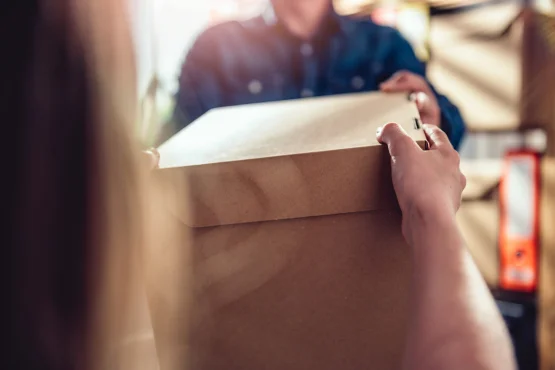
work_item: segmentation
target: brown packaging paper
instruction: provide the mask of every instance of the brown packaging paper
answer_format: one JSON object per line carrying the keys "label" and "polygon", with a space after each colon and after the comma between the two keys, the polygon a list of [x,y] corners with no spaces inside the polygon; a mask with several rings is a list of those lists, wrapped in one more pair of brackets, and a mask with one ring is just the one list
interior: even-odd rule
{"label": "brown packaging paper", "polygon": [[[149,287],[154,329],[162,370],[186,367],[197,370],[320,369],[399,369],[409,308],[408,295],[411,269],[410,252],[401,235],[401,218],[392,188],[388,150],[375,140],[377,127],[389,122],[398,122],[422,148],[425,142],[415,105],[404,96],[367,93],[216,109],[208,113],[160,147],[162,174],[179,180],[171,193],[170,207],[178,220],[191,233],[190,244],[172,247],[190,252],[191,260],[166,260],[175,253],[154,253],[149,263],[156,272],[149,275],[159,277],[169,270],[192,269],[193,286],[170,279],[150,280]],[[192,300],[180,300],[175,297],[186,292],[192,288]],[[187,204],[182,210],[175,206]]]}

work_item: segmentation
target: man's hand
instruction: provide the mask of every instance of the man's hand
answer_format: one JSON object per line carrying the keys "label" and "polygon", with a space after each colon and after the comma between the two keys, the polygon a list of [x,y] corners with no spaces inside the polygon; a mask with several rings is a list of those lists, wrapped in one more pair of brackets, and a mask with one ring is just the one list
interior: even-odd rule
{"label": "man's hand", "polygon": [[404,92],[409,93],[411,97],[416,103],[423,123],[433,125],[439,127],[441,123],[441,112],[438,103],[430,86],[424,78],[416,74],[406,71],[399,71],[393,75],[390,79],[384,82],[380,86],[380,90],[384,92]]}
{"label": "man's hand", "polygon": [[400,126],[394,123],[388,123],[377,134],[378,141],[387,145],[391,156],[393,184],[398,198],[399,203],[404,215],[416,212],[423,217],[446,218],[454,216],[460,205],[462,192],[466,184],[466,179],[459,169],[460,161],[459,155],[453,148],[444,132],[436,126],[425,124],[424,131],[431,147],[428,151],[422,150],[407,134]]}

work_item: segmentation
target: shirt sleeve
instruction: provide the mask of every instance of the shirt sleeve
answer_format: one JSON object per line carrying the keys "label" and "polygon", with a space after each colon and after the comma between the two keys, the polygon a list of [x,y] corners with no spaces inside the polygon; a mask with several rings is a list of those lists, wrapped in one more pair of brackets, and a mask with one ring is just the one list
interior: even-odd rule
{"label": "shirt sleeve", "polygon": [[441,112],[441,127],[446,133],[455,149],[459,147],[465,132],[465,123],[457,107],[449,101],[447,97],[438,93],[432,84],[427,79],[425,73],[425,65],[416,56],[410,44],[398,31],[394,30],[393,45],[393,53],[394,57],[391,66],[393,67],[391,74],[401,70],[406,70],[424,77],[433,90],[439,105]]}

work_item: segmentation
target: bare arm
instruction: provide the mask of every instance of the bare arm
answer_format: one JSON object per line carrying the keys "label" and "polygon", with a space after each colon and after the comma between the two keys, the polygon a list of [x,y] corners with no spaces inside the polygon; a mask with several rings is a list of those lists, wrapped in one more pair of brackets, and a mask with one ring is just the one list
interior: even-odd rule
{"label": "bare arm", "polygon": [[393,181],[403,213],[403,233],[414,253],[414,273],[412,295],[413,308],[403,369],[425,370],[511,370],[516,368],[511,342],[501,316],[489,291],[467,250],[455,220],[455,214],[459,207],[461,194],[466,182],[459,170],[459,159],[444,133],[438,127],[426,126],[426,133],[432,146],[430,151],[423,151],[396,125],[387,125],[378,136],[380,140],[388,145],[392,158]]}
{"label": "bare arm", "polygon": [[454,214],[442,214],[439,210],[435,215],[432,210],[427,216],[414,212],[407,217],[407,232],[410,236],[409,243],[414,251],[413,314],[404,368],[409,369],[445,370],[488,369],[510,370],[515,368],[511,344],[505,326],[486,285],[468,252],[455,222]]}

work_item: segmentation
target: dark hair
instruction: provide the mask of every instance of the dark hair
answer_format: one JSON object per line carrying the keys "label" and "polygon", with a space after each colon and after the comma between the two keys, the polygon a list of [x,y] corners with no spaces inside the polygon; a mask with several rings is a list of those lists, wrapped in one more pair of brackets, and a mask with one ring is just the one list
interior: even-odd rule
{"label": "dark hair", "polygon": [[3,251],[1,271],[7,275],[2,281],[7,283],[3,297],[8,306],[7,325],[9,352],[1,361],[7,369],[80,370],[115,368],[129,369],[130,354],[123,353],[118,345],[133,324],[127,316],[134,285],[138,284],[136,266],[146,245],[179,243],[180,232],[163,205],[168,201],[166,192],[158,188],[161,184],[147,181],[147,170],[139,157],[140,149],[133,133],[136,111],[134,56],[124,0],[14,0],[0,6],[0,47],[4,48],[0,58],[0,116],[5,127],[4,146],[9,154],[4,161],[2,207],[7,215],[0,241]]}
{"label": "dark hair", "polygon": [[9,156],[5,158],[4,186],[2,206],[7,217],[1,243],[7,252],[7,258],[2,258],[2,270],[7,272],[8,289],[3,301],[8,303],[8,337],[10,349],[7,362],[2,360],[7,369],[84,369],[86,362],[86,336],[90,291],[87,263],[93,260],[89,231],[89,200],[91,177],[95,175],[91,152],[95,148],[93,130],[89,77],[82,46],[71,21],[69,1],[57,0],[17,0],[1,5],[0,46],[3,50],[0,62],[3,77],[0,82],[0,114],[4,130],[3,140],[8,149]]}

